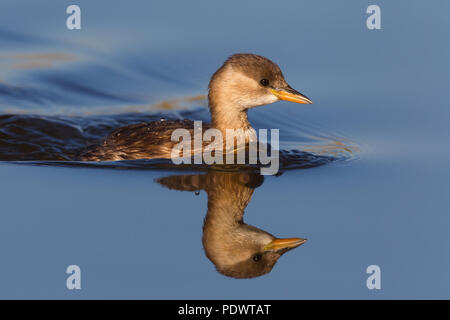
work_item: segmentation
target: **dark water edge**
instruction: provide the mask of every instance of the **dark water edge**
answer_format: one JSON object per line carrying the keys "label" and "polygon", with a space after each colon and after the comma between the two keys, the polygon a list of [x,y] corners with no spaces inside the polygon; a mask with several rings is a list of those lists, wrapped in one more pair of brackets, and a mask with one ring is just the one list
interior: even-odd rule
{"label": "dark water edge", "polygon": [[[169,112],[141,113],[124,113],[109,115],[85,116],[52,116],[21,114],[0,116],[0,161],[6,161],[10,163],[34,165],[124,169],[153,170],[168,169],[202,171],[211,169],[210,165],[192,165],[188,164],[176,165],[167,159],[150,159],[98,162],[86,162],[78,161],[77,157],[84,148],[102,139],[116,128],[136,123],[154,121],[163,118],[174,119],[187,118],[207,121],[207,112],[203,109],[181,111],[175,116]],[[319,153],[304,151],[296,149],[283,149],[283,141],[281,141],[279,158],[280,170],[303,169],[321,166],[333,161],[349,159],[355,155],[350,145],[347,149],[351,152],[330,153],[323,141],[315,145],[313,150],[319,149]],[[212,167],[215,169],[229,171],[258,171],[262,165],[221,165]],[[291,129],[295,134],[290,133],[290,141],[285,145],[292,146],[292,140],[300,144],[304,138],[301,131]],[[345,150],[346,146],[340,146]]]}
{"label": "dark water edge", "polygon": [[[141,159],[137,160],[107,161],[98,162],[84,161],[54,161],[50,160],[32,161],[1,161],[4,163],[8,163],[20,165],[45,166],[66,167],[100,168],[107,169],[122,169],[145,170],[151,170],[194,171],[207,171],[212,170],[230,172],[257,172],[264,166],[260,165],[227,165],[185,164],[174,164],[171,160],[165,159]],[[280,152],[280,172],[288,170],[299,169],[305,169],[317,167],[339,160],[344,160],[328,156],[320,156],[305,152],[295,151],[289,152]]]}

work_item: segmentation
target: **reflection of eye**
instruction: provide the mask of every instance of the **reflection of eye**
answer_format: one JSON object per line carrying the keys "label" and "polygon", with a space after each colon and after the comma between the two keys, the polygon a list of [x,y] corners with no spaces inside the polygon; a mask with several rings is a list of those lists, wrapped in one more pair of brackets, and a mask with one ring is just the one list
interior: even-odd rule
{"label": "reflection of eye", "polygon": [[261,85],[266,86],[267,86],[269,85],[269,81],[267,79],[264,79],[260,80]]}
{"label": "reflection of eye", "polygon": [[261,254],[255,254],[253,257],[253,261],[258,262],[261,260],[262,256]]}

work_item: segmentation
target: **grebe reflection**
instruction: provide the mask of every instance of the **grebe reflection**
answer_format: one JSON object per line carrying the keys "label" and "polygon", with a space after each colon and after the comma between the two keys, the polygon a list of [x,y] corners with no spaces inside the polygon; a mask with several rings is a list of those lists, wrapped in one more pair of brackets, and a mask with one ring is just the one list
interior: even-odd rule
{"label": "grebe reflection", "polygon": [[280,257],[286,252],[303,244],[307,240],[300,238],[277,238],[271,234],[256,227],[246,224],[243,219],[244,211],[251,199],[254,189],[263,183],[263,176],[255,173],[243,173],[216,171],[211,170],[206,174],[169,176],[156,180],[162,185],[170,189],[185,191],[191,191],[206,190],[208,197],[207,213],[204,220],[202,241],[205,253],[208,258],[215,266],[218,272],[229,277],[240,278],[251,278],[260,276],[270,272]]}

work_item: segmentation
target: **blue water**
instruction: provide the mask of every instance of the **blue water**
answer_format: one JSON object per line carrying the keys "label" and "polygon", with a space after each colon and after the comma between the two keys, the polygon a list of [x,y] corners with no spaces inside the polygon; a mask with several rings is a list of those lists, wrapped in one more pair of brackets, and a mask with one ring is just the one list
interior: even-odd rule
{"label": "blue water", "polygon": [[[308,238],[308,242],[282,256],[269,275],[247,280],[228,278],[218,273],[202,251],[202,226],[207,207],[207,193],[181,192],[162,187],[155,179],[185,173],[167,168],[144,170],[77,167],[16,163],[6,156],[9,149],[1,145],[0,183],[0,298],[163,298],[236,298],[292,299],[329,298],[389,299],[394,298],[450,298],[449,180],[450,141],[448,97],[450,45],[448,41],[450,3],[443,1],[278,1],[241,2],[175,1],[170,3],[141,1],[76,1],[82,12],[82,30],[68,31],[65,26],[67,1],[31,1],[3,0],[0,5],[0,114],[31,120],[27,125],[0,128],[0,133],[20,137],[21,128],[42,138],[44,124],[38,133],[29,123],[44,118],[85,133],[92,139],[115,127],[138,118],[195,116],[207,120],[205,100],[185,98],[204,95],[210,75],[234,52],[253,52],[277,61],[289,83],[315,101],[310,107],[282,102],[249,111],[249,119],[257,127],[280,127],[281,146],[334,156],[338,159],[320,167],[288,171],[277,177],[266,177],[263,184],[255,189],[245,215],[245,222],[278,236]],[[373,31],[366,29],[367,5],[378,4],[382,12],[382,29]],[[78,264],[82,271],[82,290],[66,289],[67,265]],[[381,267],[381,290],[366,289],[366,267],[376,264]],[[66,130],[51,138],[58,146],[51,160],[70,149]],[[78,146],[84,137],[73,133],[71,143]],[[25,157],[30,146],[13,149]]]}

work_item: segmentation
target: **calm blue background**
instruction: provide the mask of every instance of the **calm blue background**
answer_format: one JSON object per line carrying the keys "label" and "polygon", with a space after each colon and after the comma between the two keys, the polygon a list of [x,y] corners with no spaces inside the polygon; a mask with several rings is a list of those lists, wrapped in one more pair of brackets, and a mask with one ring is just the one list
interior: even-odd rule
{"label": "calm blue background", "polygon": [[[228,55],[237,52],[251,52],[264,55],[279,63],[289,83],[314,101],[312,108],[281,103],[250,111],[250,117],[285,117],[288,122],[318,127],[320,131],[349,138],[361,150],[350,160],[312,169],[287,172],[279,177],[269,177],[255,192],[246,212],[246,222],[279,236],[298,236],[310,239],[306,244],[282,257],[270,275],[250,280],[230,279],[218,274],[202,252],[201,229],[206,207],[206,195],[166,190],[154,182],[156,178],[176,173],[171,172],[42,167],[2,163],[0,170],[0,298],[117,298],[134,299],[245,298],[284,299],[337,298],[341,299],[450,298],[449,170],[450,112],[448,97],[450,44],[448,40],[450,3],[444,0],[426,1],[225,1],[30,1],[2,0],[0,7],[0,84],[31,90],[38,101],[19,95],[1,95],[0,111],[55,114],[69,114],[99,110],[113,111],[130,104],[152,103],[166,98],[205,94],[209,77]],[[16,68],[14,54],[56,52],[71,55],[71,61],[58,62],[47,68]],[[82,11],[82,30],[70,31],[65,28],[66,6],[79,4]],[[80,265],[82,272],[82,290],[67,291],[65,268],[71,264]],[[382,14],[382,29],[373,31],[366,29],[366,9],[369,4],[379,4]],[[382,290],[366,289],[366,267],[372,264],[380,265],[382,273]],[[87,95],[66,91],[62,80],[70,80],[96,90],[98,94]]]}

